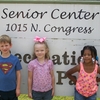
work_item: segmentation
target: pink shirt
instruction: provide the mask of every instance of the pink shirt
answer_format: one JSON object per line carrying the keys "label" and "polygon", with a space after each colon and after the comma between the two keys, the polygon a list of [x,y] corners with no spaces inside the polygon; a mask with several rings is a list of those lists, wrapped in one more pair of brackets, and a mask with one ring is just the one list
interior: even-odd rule
{"label": "pink shirt", "polygon": [[28,66],[28,70],[33,72],[33,79],[32,90],[43,92],[45,92],[51,89],[52,89],[52,81],[51,77],[50,70],[53,70],[53,64],[52,60],[49,60],[45,62],[42,64],[39,63],[37,59],[35,59],[31,61],[30,62]]}
{"label": "pink shirt", "polygon": [[91,96],[97,92],[98,88],[96,80],[97,74],[98,65],[96,63],[94,71],[90,73],[85,72],[83,65],[83,63],[80,63],[80,69],[79,76],[76,83],[76,90],[82,95],[86,97],[87,97]]}

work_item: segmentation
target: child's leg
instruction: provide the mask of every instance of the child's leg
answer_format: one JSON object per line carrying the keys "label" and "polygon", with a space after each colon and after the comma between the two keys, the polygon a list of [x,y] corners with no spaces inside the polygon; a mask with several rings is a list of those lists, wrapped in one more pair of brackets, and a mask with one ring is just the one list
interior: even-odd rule
{"label": "child's leg", "polygon": [[8,93],[9,94],[8,99],[9,100],[18,100],[18,97],[16,97],[16,90],[13,90]]}
{"label": "child's leg", "polygon": [[52,89],[46,92],[44,92],[44,99],[42,100],[52,100],[53,96],[52,98]]}
{"label": "child's leg", "polygon": [[39,92],[32,90],[32,96],[33,100],[42,100],[43,96],[43,93],[41,92]]}
{"label": "child's leg", "polygon": [[11,90],[13,91],[3,92],[5,91],[0,91],[0,100],[18,100],[18,98],[16,96],[16,90]]}
{"label": "child's leg", "polygon": [[75,93],[74,100],[86,100],[85,97],[78,93],[78,92],[75,88]]}
{"label": "child's leg", "polygon": [[95,94],[85,99],[88,100],[96,100],[96,95],[97,97],[96,92]]}
{"label": "child's leg", "polygon": [[8,94],[6,92],[0,91],[0,100],[8,100]]}

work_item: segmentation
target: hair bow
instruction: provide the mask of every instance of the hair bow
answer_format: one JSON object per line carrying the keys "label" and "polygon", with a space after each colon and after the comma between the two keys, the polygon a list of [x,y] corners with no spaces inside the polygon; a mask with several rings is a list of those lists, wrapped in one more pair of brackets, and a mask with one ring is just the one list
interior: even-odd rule
{"label": "hair bow", "polygon": [[41,38],[37,36],[36,36],[34,40],[36,42],[41,42],[41,43],[45,41],[46,39],[46,37]]}

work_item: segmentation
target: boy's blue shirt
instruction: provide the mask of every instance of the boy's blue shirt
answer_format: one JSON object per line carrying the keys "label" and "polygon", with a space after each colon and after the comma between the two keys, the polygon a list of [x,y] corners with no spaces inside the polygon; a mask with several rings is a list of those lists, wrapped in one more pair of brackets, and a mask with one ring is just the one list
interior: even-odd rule
{"label": "boy's blue shirt", "polygon": [[0,91],[10,91],[16,89],[16,71],[23,69],[22,68],[22,67],[18,58],[15,56],[11,54],[8,58],[2,58],[4,57],[0,56]]}

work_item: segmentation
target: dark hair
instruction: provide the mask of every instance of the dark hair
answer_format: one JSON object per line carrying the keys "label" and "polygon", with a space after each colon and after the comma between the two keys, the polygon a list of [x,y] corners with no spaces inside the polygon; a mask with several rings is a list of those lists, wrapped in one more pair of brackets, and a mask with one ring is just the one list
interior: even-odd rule
{"label": "dark hair", "polygon": [[97,51],[95,47],[90,45],[86,45],[88,46],[84,46],[83,49],[82,51],[81,49],[81,56],[83,56],[85,50],[90,50],[91,52],[92,57],[94,57],[95,61],[97,56]]}

